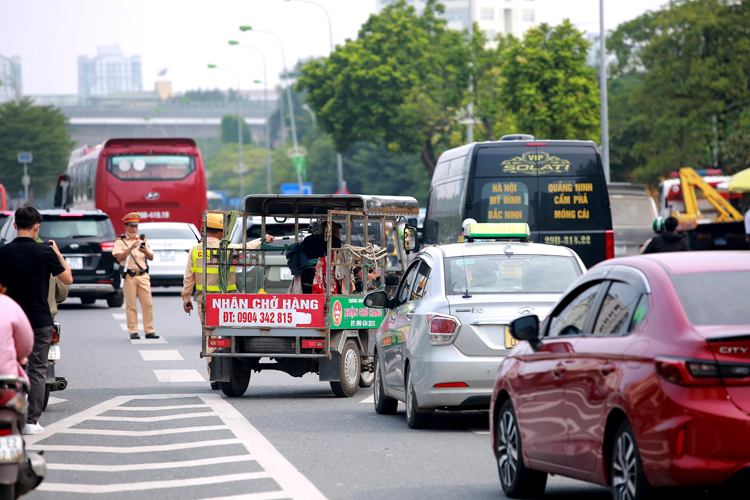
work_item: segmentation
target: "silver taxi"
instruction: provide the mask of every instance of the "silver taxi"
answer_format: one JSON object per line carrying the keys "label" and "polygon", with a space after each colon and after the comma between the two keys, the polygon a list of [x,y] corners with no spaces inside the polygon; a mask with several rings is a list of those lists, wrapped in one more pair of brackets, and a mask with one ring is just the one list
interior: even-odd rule
{"label": "silver taxi", "polygon": [[394,295],[390,298],[382,291],[369,293],[363,302],[370,307],[382,307],[388,310],[376,336],[374,398],[376,413],[391,414],[396,412],[398,401],[405,402],[407,424],[412,428],[428,427],[434,410],[488,409],[498,366],[516,342],[506,331],[506,325],[520,315],[535,314],[542,320],[570,284],[587,270],[577,254],[569,248],[528,242],[528,224],[503,224],[472,224],[468,226],[466,242],[428,247],[419,253],[404,274]]}

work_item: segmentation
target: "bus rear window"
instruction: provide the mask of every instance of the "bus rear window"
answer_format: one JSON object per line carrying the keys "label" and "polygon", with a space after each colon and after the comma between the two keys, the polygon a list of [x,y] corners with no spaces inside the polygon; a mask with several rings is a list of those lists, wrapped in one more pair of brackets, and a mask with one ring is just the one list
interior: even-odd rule
{"label": "bus rear window", "polygon": [[481,148],[477,151],[475,177],[493,177],[498,175],[516,177],[539,176],[597,176],[602,174],[596,150],[589,146],[532,146],[524,147],[515,146],[511,147],[491,147]]}
{"label": "bus rear window", "polygon": [[195,162],[193,156],[183,155],[124,155],[108,157],[107,170],[120,180],[182,180],[195,170]]}

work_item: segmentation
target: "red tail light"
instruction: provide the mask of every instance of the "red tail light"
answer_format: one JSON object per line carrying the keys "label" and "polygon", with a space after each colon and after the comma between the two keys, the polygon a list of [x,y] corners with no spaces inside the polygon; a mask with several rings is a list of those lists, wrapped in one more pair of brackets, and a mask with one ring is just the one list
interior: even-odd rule
{"label": "red tail light", "polygon": [[683,455],[685,447],[685,437],[686,429],[687,428],[683,427],[678,430],[676,437],[675,444],[675,457],[679,457]]}
{"label": "red tail light", "polygon": [[57,331],[54,331],[53,334],[51,343],[54,344],[59,343],[59,335]]}
{"label": "red tail light", "polygon": [[453,382],[449,383],[443,383],[435,384],[434,387],[437,388],[450,388],[465,387],[469,387],[467,383],[461,382]]}
{"label": "red tail light", "polygon": [[605,259],[613,259],[615,256],[615,252],[614,231],[612,230],[605,230]]}
{"label": "red tail light", "polygon": [[532,143],[527,143],[524,145],[529,146],[545,146],[549,145],[547,143],[535,142],[530,142]]}
{"label": "red tail light", "polygon": [[4,406],[14,399],[18,394],[16,390],[10,389],[0,389],[0,406]]}
{"label": "red tail light", "polygon": [[100,243],[100,245],[102,252],[112,252],[114,248],[115,244],[115,242],[103,242],[105,243]]}
{"label": "red tail light", "polygon": [[5,429],[0,429],[0,436],[6,436],[11,434],[12,430],[13,429],[7,428]]}
{"label": "red tail light", "polygon": [[232,340],[230,339],[213,339],[213,338],[208,340],[208,346],[214,348],[231,348],[231,344]]}
{"label": "red tail light", "polygon": [[656,373],[663,379],[679,385],[690,386],[707,386],[724,384],[725,385],[743,385],[750,382],[750,364],[720,363],[710,360],[699,360],[658,357],[655,360]]}
{"label": "red tail light", "polygon": [[461,324],[457,317],[442,314],[426,315],[429,326],[429,335],[431,344],[436,345],[447,345],[452,343],[455,339],[460,329]]}
{"label": "red tail light", "polygon": [[305,349],[318,349],[325,348],[325,339],[303,339],[301,342],[301,347]]}

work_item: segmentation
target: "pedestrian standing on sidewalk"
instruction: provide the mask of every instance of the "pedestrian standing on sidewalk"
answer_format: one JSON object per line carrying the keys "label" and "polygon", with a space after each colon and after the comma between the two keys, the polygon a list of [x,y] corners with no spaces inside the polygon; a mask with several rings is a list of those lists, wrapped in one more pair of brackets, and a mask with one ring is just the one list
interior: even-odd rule
{"label": "pedestrian standing on sidewalk", "polygon": [[140,302],[143,318],[143,326],[146,339],[158,339],[153,326],[153,310],[148,261],[153,260],[154,254],[146,242],[138,236],[138,227],[141,216],[137,213],[129,213],[123,219],[126,229],[126,233],[118,237],[113,250],[113,256],[120,264],[122,271],[123,281],[122,285],[126,308],[127,327],[130,335],[130,339],[140,339],[138,332],[138,316],[136,299]]}
{"label": "pedestrian standing on sidewalk", "polygon": [[39,233],[42,216],[34,207],[22,207],[16,211],[14,225],[17,230],[17,236],[12,242],[0,247],[0,283],[7,287],[7,295],[18,303],[25,313],[34,331],[34,346],[31,354],[28,358],[27,372],[30,380],[30,389],[28,397],[29,406],[24,434],[39,434],[45,431],[38,423],[43,408],[49,350],[53,334],[53,320],[48,299],[50,275],[59,277],[63,284],[68,285],[73,283],[72,273],[54,241],[50,240],[48,245],[39,244],[35,240]]}

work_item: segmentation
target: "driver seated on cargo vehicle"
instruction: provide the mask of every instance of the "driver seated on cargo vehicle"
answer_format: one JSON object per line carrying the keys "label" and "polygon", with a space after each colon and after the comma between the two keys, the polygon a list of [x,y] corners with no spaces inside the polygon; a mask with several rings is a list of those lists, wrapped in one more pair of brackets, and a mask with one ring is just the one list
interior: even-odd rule
{"label": "driver seated on cargo vehicle", "polygon": [[[204,309],[203,270],[203,252],[202,243],[198,243],[189,252],[183,279],[183,290],[181,294],[183,299],[183,310],[189,314],[193,308],[191,300],[191,295],[195,286],[195,300],[198,306],[199,318],[203,317]],[[218,249],[220,241],[223,237],[223,216],[219,214],[208,214],[206,224],[206,245],[208,249]],[[208,292],[220,293],[218,265],[206,265],[206,288]],[[235,270],[233,266],[229,268],[227,288],[228,293],[236,293]],[[245,247],[250,250],[260,248],[262,239],[258,238],[247,242]],[[274,236],[266,234],[264,239],[266,243],[274,242]],[[209,379],[211,380],[210,366],[209,362],[211,358],[206,357]],[[242,244],[230,244],[227,248],[242,248]],[[218,389],[218,385],[211,381],[212,389]],[[209,347],[207,352],[213,352],[214,348]]]}

